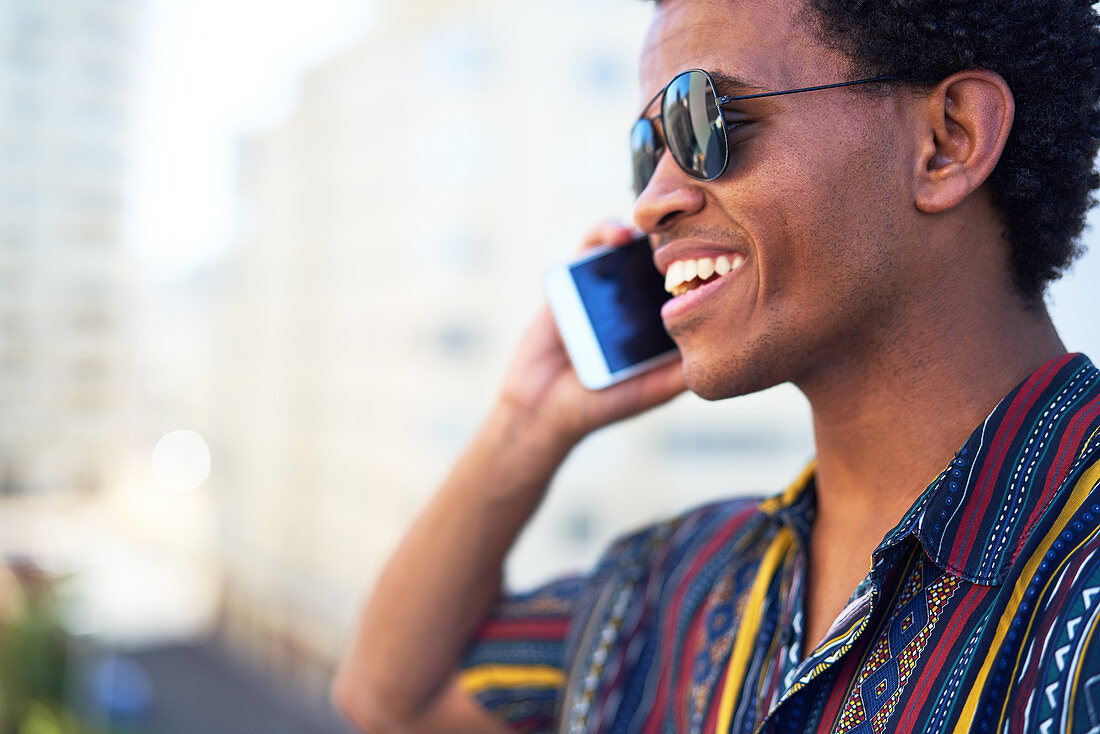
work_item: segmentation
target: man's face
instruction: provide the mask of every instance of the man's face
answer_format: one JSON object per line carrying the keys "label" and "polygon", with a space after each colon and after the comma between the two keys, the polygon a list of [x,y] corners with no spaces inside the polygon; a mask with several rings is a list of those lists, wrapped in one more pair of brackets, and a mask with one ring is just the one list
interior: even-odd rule
{"label": "man's face", "polygon": [[[725,257],[734,270],[673,300],[664,310],[665,324],[681,350],[688,387],[708,400],[752,392],[789,380],[809,388],[883,348],[919,270],[899,243],[912,234],[911,137],[904,137],[904,106],[894,96],[865,94],[843,88],[734,102],[722,108],[729,125],[729,162],[722,176],[708,183],[689,178],[666,152],[636,206],[635,220],[654,237],[655,261],[663,274],[673,262]],[[697,67],[743,81],[757,88],[718,87],[718,95],[783,90],[855,79],[843,56],[820,45],[801,20],[799,0],[667,0],[658,6],[641,58],[641,99],[648,101],[678,72]],[[656,103],[646,114],[659,114]]]}

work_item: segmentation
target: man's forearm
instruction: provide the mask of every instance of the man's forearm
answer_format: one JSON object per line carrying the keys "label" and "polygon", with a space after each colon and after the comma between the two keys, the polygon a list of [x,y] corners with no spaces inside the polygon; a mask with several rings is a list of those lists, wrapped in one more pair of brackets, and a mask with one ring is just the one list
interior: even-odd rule
{"label": "man's forearm", "polygon": [[352,721],[412,721],[429,710],[436,698],[447,689],[464,645],[500,595],[502,562],[511,545],[540,502],[550,479],[573,444],[544,432],[506,403],[497,406],[431,502],[410,530],[382,572],[334,684],[334,698]]}

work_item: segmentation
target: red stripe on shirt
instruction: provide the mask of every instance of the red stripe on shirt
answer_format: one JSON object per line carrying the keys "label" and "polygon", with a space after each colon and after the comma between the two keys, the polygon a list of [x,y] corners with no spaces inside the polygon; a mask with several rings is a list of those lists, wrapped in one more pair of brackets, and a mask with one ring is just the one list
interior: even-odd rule
{"label": "red stripe on shirt", "polygon": [[704,627],[704,622],[708,609],[707,600],[701,603],[683,638],[684,645],[681,651],[680,666],[676,683],[676,694],[674,698],[674,709],[675,721],[680,722],[688,721],[686,710],[691,693],[693,672],[696,657],[699,651],[700,629]]}
{"label": "red stripe on shirt", "polygon": [[1023,425],[1028,413],[1060,370],[1073,357],[1066,355],[1051,362],[1043,372],[1021,386],[1000,425],[991,444],[991,451],[983,465],[972,498],[969,502],[959,526],[960,530],[952,547],[952,558],[967,558],[971,554],[977,533],[973,532],[973,525],[985,517],[993,493],[991,487],[1000,477],[1001,469],[1011,447],[1012,441]]}
{"label": "red stripe on shirt", "polygon": [[1060,443],[1056,459],[1053,463],[1042,485],[1043,491],[1037,500],[1020,536],[1019,542],[1013,552],[1012,561],[1014,562],[1026,543],[1034,526],[1046,511],[1053,495],[1061,489],[1065,476],[1076,457],[1094,421],[1100,414],[1100,397],[1087,404],[1072,420]]}
{"label": "red stripe on shirt", "polygon": [[531,639],[561,641],[565,639],[570,622],[570,618],[549,618],[543,619],[536,618],[532,619],[493,619],[484,623],[477,633],[478,639],[491,640],[527,640]]}
{"label": "red stripe on shirt", "polygon": [[853,694],[855,681],[859,671],[869,651],[877,638],[873,635],[866,634],[862,636],[859,649],[849,650],[848,655],[834,680],[850,680],[850,684],[846,686],[834,685],[819,723],[818,730],[819,734],[828,734],[833,728],[838,718],[841,714],[849,696]]}

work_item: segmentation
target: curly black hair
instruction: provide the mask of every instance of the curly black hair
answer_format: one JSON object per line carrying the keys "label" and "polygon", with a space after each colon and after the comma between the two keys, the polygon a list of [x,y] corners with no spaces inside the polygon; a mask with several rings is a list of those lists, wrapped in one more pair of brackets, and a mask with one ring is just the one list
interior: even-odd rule
{"label": "curly black hair", "polygon": [[846,55],[861,76],[903,72],[913,84],[931,87],[958,70],[984,68],[1000,74],[1012,90],[1016,106],[1015,120],[1001,158],[988,181],[994,204],[1004,217],[1011,252],[1010,263],[1014,284],[1028,302],[1041,303],[1047,284],[1059,277],[1082,251],[1079,239],[1100,178],[1094,166],[1100,135],[1100,30],[1090,0],[806,0],[809,20],[822,42]]}

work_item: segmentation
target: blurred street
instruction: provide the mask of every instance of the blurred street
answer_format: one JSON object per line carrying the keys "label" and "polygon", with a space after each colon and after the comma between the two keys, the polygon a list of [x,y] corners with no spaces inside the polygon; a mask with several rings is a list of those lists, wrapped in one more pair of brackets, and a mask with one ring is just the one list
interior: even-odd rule
{"label": "blurred street", "polygon": [[223,646],[215,641],[195,646],[182,646],[138,652],[128,656],[146,670],[152,682],[153,704],[148,730],[162,734],[349,734],[353,731],[329,707],[319,708],[307,706],[290,679],[280,680],[249,669]]}

